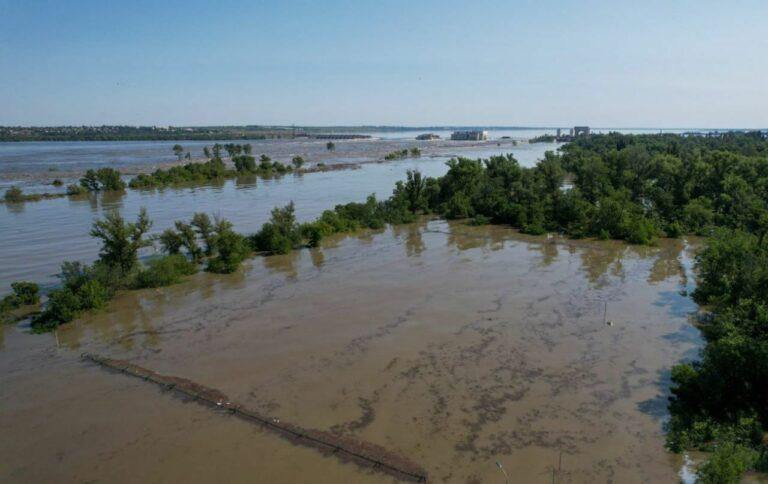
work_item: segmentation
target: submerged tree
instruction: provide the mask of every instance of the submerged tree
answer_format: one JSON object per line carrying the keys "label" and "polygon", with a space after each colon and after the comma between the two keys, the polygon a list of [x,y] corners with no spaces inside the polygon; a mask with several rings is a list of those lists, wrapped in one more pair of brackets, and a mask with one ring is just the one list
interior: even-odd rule
{"label": "submerged tree", "polygon": [[172,148],[172,150],[177,157],[179,161],[181,161],[184,153],[184,149],[183,148],[180,144],[175,144]]}
{"label": "submerged tree", "polygon": [[100,261],[110,267],[117,267],[124,273],[128,273],[137,263],[137,253],[140,248],[152,245],[151,241],[143,238],[152,225],[147,215],[146,209],[142,208],[135,223],[126,223],[118,211],[108,213],[103,219],[94,222],[90,235],[102,241],[102,247],[100,251]]}

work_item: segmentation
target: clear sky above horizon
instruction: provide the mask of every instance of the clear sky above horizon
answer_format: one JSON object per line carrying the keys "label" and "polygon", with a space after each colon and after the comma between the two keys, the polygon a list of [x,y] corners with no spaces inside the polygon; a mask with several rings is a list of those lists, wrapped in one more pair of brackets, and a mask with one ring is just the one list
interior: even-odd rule
{"label": "clear sky above horizon", "polygon": [[534,1],[217,1],[70,1],[0,0],[0,125],[122,124],[163,125],[271,124],[326,125],[464,125],[567,126],[578,124],[606,127],[768,128],[768,0]]}

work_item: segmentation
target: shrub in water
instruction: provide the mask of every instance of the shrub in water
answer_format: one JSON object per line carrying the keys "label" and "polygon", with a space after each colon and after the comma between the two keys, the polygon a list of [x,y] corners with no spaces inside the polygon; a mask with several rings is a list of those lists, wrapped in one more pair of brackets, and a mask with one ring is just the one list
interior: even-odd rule
{"label": "shrub in water", "polygon": [[217,253],[216,257],[209,260],[206,268],[209,272],[222,273],[229,273],[234,272],[249,253],[249,248],[246,239],[241,235],[228,228],[217,233],[216,241]]}
{"label": "shrub in water", "polygon": [[27,305],[36,304],[40,301],[39,288],[37,284],[31,282],[19,281],[11,284],[14,294],[18,300],[20,305]]}
{"label": "shrub in water", "polygon": [[137,287],[144,288],[161,287],[179,283],[184,276],[193,274],[197,272],[197,266],[188,260],[184,255],[179,254],[175,254],[150,260],[147,264],[147,267],[139,272],[137,276]]}
{"label": "shrub in water", "polygon": [[5,201],[10,203],[14,203],[23,202],[24,198],[23,192],[19,187],[13,186],[6,190],[4,197]]}

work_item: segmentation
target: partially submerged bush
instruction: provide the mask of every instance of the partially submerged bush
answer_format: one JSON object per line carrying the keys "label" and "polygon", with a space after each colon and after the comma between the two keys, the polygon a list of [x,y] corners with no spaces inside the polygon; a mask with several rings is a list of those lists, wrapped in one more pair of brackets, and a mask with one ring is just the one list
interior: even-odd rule
{"label": "partially submerged bush", "polygon": [[183,277],[197,273],[197,266],[191,262],[183,255],[177,253],[175,254],[149,260],[146,267],[138,272],[136,280],[136,286],[140,288],[152,288],[172,285],[181,281]]}
{"label": "partially submerged bush", "polygon": [[260,231],[250,237],[250,243],[254,251],[261,251],[278,254],[284,254],[289,252],[301,243],[301,235],[300,230],[295,218],[295,210],[293,202],[291,202],[283,208],[276,207],[272,211],[270,222],[264,224]]}
{"label": "partially submerged bush", "polygon": [[697,483],[706,484],[738,484],[742,479],[743,474],[749,469],[753,467],[759,457],[758,453],[754,450],[737,444],[730,443],[726,443],[719,446],[707,461],[697,469]]}
{"label": "partially submerged bush", "polygon": [[77,184],[71,184],[67,186],[66,193],[69,196],[79,196],[88,193],[88,190],[82,186]]}
{"label": "partially submerged bush", "polygon": [[23,192],[18,186],[13,186],[5,191],[4,197],[5,201],[9,203],[19,203],[25,201],[25,198]]}
{"label": "partially submerged bush", "polygon": [[229,273],[234,272],[249,253],[250,251],[247,241],[243,236],[229,229],[225,229],[217,232],[216,239],[216,244],[217,252],[216,256],[208,260],[206,271],[218,273]]}
{"label": "partially submerged bush", "polygon": [[67,268],[65,264],[62,268],[61,278],[64,282],[64,286],[49,293],[45,309],[32,320],[32,327],[37,331],[48,331],[73,320],[83,311],[103,308],[112,297],[114,291],[98,279],[105,274],[105,272],[75,263],[69,263],[71,267]]}
{"label": "partially submerged bush", "polygon": [[21,305],[27,305],[36,304],[40,301],[39,286],[35,283],[23,281],[11,283],[11,285],[13,292]]}
{"label": "partially submerged bush", "polygon": [[122,179],[120,174],[116,169],[105,167],[97,170],[89,169],[80,180],[80,185],[88,191],[117,191],[125,189],[125,184]]}
{"label": "partially submerged bush", "polygon": [[37,304],[40,299],[38,284],[22,281],[11,283],[12,293],[5,296],[0,300],[0,318],[2,318],[2,314],[24,306]]}

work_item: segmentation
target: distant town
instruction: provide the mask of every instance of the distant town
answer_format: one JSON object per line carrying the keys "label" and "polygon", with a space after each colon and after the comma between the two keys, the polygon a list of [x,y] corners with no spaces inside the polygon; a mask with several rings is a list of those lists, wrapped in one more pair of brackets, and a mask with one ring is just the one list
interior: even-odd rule
{"label": "distant town", "polygon": [[[589,126],[575,126],[571,128],[498,126],[476,127],[431,126],[427,127],[381,126],[327,126],[323,127],[254,125],[236,126],[200,126],[196,127],[103,125],[105,126],[56,126],[42,127],[0,126],[0,142],[31,141],[81,141],[198,140],[216,141],[231,140],[286,139],[300,138],[330,140],[347,140],[372,138],[371,133],[378,133],[411,131],[418,134],[413,137],[418,140],[439,140],[440,136],[429,131],[440,131],[453,130],[449,140],[460,141],[484,141],[489,139],[489,130],[513,130],[518,129],[555,131],[557,134],[545,134],[531,139],[532,142],[568,142],[582,136],[589,136],[592,131]],[[729,130],[693,130],[681,133],[685,136],[715,136],[726,132],[743,130]],[[768,130],[761,130],[762,136],[768,135]]]}

